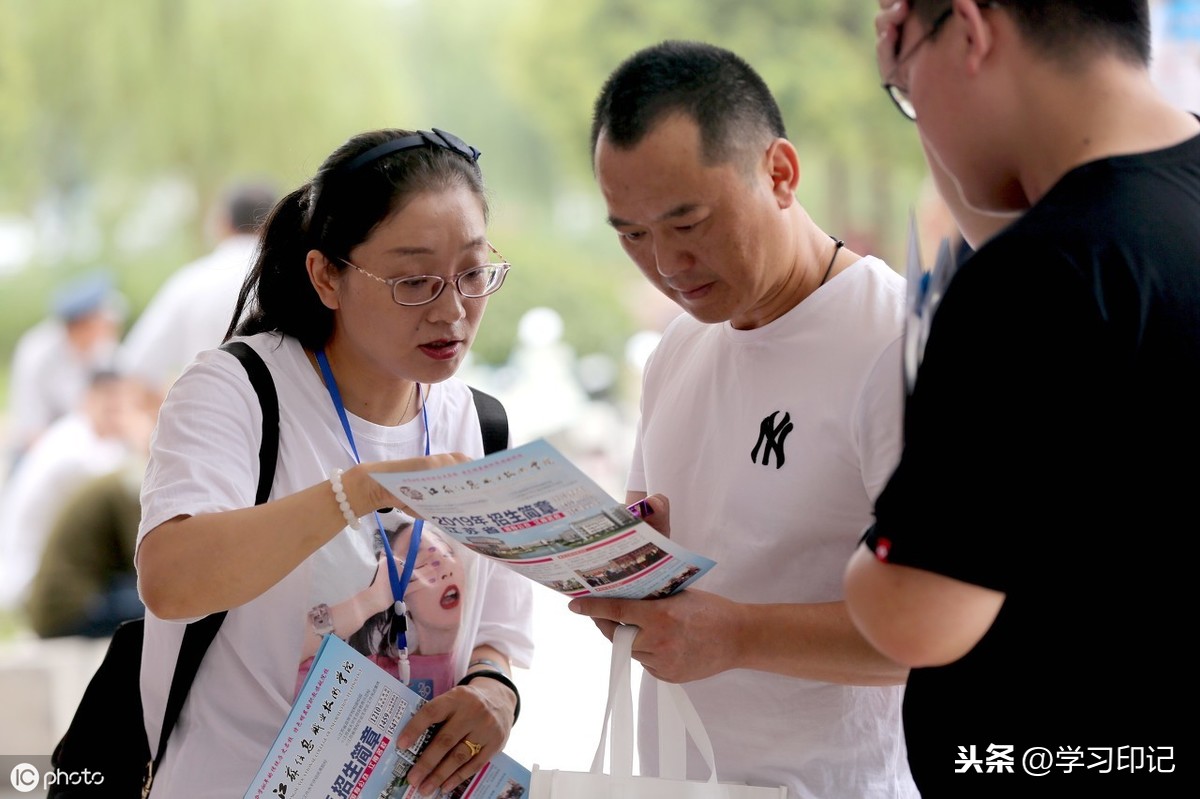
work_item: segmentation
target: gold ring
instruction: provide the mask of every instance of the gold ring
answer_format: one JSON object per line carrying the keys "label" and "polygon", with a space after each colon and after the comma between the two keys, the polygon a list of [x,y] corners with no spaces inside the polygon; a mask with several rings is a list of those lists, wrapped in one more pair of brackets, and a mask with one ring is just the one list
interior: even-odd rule
{"label": "gold ring", "polygon": [[469,749],[471,758],[475,757],[481,752],[484,747],[481,745],[464,738],[462,741]]}

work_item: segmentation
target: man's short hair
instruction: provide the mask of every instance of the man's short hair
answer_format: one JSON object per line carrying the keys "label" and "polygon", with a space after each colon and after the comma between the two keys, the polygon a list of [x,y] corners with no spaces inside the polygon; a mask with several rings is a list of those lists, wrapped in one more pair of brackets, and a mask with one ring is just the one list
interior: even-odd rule
{"label": "man's short hair", "polygon": [[[1115,53],[1132,63],[1148,65],[1151,53],[1150,12],[1147,0],[992,0],[988,2],[977,0],[981,6],[994,6],[1011,15],[1022,34],[1032,47],[1047,58],[1071,63],[1094,53],[1104,51]],[[946,0],[911,0],[911,7],[925,23],[929,24],[951,4]]]}
{"label": "man's short hair", "polygon": [[695,121],[700,131],[703,156],[709,164],[731,162],[740,152],[755,150],[777,137],[787,137],[781,111],[765,82],[749,64],[732,52],[706,43],[674,40],[644,48],[625,60],[607,79],[595,103],[591,134],[591,150],[593,157],[601,133],[619,149],[632,149],[664,118],[678,112]]}

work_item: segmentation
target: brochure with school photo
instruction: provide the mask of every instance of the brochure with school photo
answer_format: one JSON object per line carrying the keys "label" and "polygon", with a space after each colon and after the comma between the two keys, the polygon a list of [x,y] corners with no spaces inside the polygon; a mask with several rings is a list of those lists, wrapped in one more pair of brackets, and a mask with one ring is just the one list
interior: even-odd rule
{"label": "brochure with school photo", "polygon": [[[399,732],[425,700],[345,642],[331,634],[326,635],[288,717],[255,778],[244,794],[244,799],[416,799],[419,795],[406,779],[409,769],[432,734],[427,734],[410,749],[398,750],[394,742]],[[529,791],[530,771],[502,752],[493,757],[471,780],[465,782],[442,799],[521,799]]]}
{"label": "brochure with school photo", "polygon": [[670,595],[693,583],[715,565],[713,561],[678,545],[651,528],[636,512],[613,498],[543,438],[470,462],[423,472],[376,473],[372,476],[429,523],[472,550],[500,562],[532,580],[571,597],[653,598]]}

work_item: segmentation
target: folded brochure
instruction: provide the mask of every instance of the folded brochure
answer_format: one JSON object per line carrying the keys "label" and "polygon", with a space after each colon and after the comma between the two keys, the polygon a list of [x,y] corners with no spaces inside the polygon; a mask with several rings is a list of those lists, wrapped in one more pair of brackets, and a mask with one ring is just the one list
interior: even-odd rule
{"label": "folded brochure", "polygon": [[[307,678],[285,722],[243,799],[417,799],[419,793],[405,781],[409,769],[433,733],[429,732],[411,748],[399,751],[393,742],[399,732],[425,700],[333,634],[325,636]],[[465,782],[441,799],[517,799],[528,794],[530,771],[502,752],[494,756],[471,780]]]}
{"label": "folded brochure", "polygon": [[651,528],[631,509],[616,500],[543,438],[456,466],[421,472],[373,473],[373,477],[429,523],[473,551],[499,561],[528,578],[571,597],[655,598],[672,594],[695,581],[715,564],[712,560],[687,550]]}

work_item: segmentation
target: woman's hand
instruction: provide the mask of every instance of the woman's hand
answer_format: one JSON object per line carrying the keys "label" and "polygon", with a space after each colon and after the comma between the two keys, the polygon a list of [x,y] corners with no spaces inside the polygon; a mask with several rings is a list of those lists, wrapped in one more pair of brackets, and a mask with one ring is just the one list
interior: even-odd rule
{"label": "woman's hand", "polygon": [[407,724],[395,744],[401,750],[413,745],[427,729],[436,725],[436,733],[409,772],[408,783],[416,786],[422,795],[432,795],[436,790],[449,791],[478,772],[506,743],[513,724],[516,696],[503,683],[480,676],[466,685],[458,686],[422,706]]}
{"label": "woman's hand", "polygon": [[390,507],[397,508],[416,519],[420,517],[403,502],[403,497],[394,496],[370,475],[374,473],[389,473],[413,471],[426,471],[468,462],[473,459],[461,453],[447,453],[399,460],[374,462],[355,466],[343,474],[343,483],[352,511],[360,517],[380,508]]}

